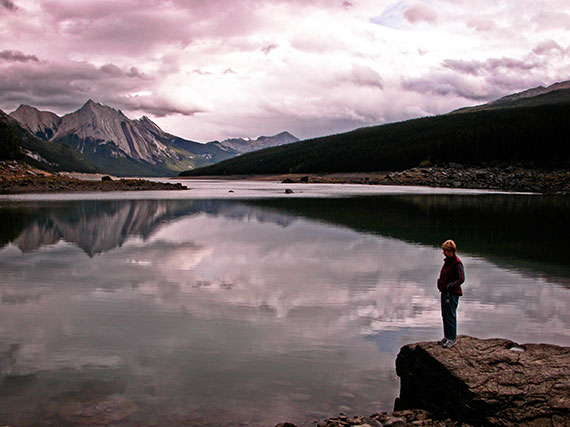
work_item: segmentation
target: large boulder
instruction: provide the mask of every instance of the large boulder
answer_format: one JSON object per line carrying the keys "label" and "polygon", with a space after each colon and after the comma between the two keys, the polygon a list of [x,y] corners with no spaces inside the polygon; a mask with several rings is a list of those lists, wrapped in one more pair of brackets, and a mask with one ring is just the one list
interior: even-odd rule
{"label": "large boulder", "polygon": [[534,426],[551,425],[570,426],[570,348],[546,344],[520,344],[504,339],[480,339],[467,336],[460,336],[456,345],[450,349],[445,349],[433,342],[426,342],[407,345],[402,348],[396,359],[396,371],[401,381],[400,395],[395,404],[395,410],[414,409],[427,409],[441,418],[449,417],[474,425]]}

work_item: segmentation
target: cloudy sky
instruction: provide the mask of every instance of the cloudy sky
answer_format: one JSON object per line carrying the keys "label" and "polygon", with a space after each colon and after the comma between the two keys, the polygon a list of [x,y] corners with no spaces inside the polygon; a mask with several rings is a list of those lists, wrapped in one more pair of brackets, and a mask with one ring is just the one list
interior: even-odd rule
{"label": "cloudy sky", "polygon": [[165,130],[188,139],[206,141],[228,137],[270,135],[286,130],[304,139],[402,119],[447,112],[458,107],[482,103],[516,91],[570,79],[570,3],[566,0],[386,0],[49,0],[0,0],[0,109],[10,112],[23,102],[61,115],[77,109],[89,98],[121,110],[131,118],[148,115]]}

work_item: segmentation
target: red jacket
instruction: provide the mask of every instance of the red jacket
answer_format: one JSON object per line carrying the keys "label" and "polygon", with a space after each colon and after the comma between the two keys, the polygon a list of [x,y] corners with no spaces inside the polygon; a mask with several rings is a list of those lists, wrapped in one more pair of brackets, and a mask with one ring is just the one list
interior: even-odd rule
{"label": "red jacket", "polygon": [[440,275],[437,281],[437,286],[440,292],[446,292],[458,295],[463,295],[461,285],[465,280],[464,268],[460,259],[455,255],[450,257],[446,257],[440,273]]}

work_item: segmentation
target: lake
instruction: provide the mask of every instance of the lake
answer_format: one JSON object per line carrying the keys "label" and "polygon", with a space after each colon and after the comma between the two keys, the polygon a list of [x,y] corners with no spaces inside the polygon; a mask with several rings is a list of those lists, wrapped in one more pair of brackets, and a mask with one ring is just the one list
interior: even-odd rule
{"label": "lake", "polygon": [[[394,363],[400,347],[411,342],[436,340],[442,337],[439,297],[435,284],[442,262],[441,241],[455,239],[467,278],[458,312],[459,333],[485,338],[504,337],[521,343],[541,342],[570,346],[570,255],[569,251],[570,197],[460,190],[346,185],[290,184],[230,181],[188,181],[191,190],[183,192],[53,194],[0,196],[0,425],[71,425],[75,424],[152,425],[237,425],[272,426],[285,420],[303,425],[340,413],[368,415],[381,410],[391,411],[399,386]],[[295,193],[284,195],[286,186]]]}

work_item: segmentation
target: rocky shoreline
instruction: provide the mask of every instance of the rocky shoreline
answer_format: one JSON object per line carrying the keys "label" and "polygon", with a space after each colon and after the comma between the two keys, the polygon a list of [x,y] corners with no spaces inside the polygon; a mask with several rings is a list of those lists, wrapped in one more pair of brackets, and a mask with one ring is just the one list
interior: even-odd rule
{"label": "rocky shoreline", "polygon": [[515,192],[525,192],[566,195],[570,195],[570,169],[553,170],[541,169],[532,169],[515,166],[503,167],[468,167],[458,164],[451,163],[445,166],[419,167],[399,172],[363,172],[291,174],[257,175],[205,176],[187,177],[182,177],[178,179],[193,180],[213,179],[228,180],[278,181],[285,183],[317,183],[350,184],[413,186],[424,186],[444,188],[479,189]]}
{"label": "rocky shoreline", "polygon": [[187,189],[185,185],[149,181],[144,179],[113,179],[109,177],[104,177],[98,180],[85,180],[59,174],[53,174],[31,167],[24,163],[12,161],[1,161],[0,166],[0,194],[40,193],[53,192],[77,192],[100,191],[106,192],[115,191],[183,190]]}
{"label": "rocky shoreline", "polygon": [[[434,415],[430,412],[426,410],[419,409],[417,410],[409,410],[395,411],[391,414],[384,412],[375,413],[369,416],[355,416],[349,417],[342,413],[339,416],[320,421],[314,421],[311,426],[316,427],[404,427],[413,426],[436,427],[460,427],[458,426],[468,427],[469,425],[460,421],[452,420],[451,418],[443,419],[434,419]],[[274,427],[299,427],[294,424],[285,422],[278,424]]]}
{"label": "rocky shoreline", "polygon": [[[284,183],[318,183],[417,186],[424,186],[444,188],[479,189],[564,195],[570,195],[570,170],[529,169],[513,166],[506,167],[476,168],[451,163],[445,166],[413,168],[402,172],[378,172],[260,175],[183,177],[179,179],[192,180],[209,179],[269,181],[280,181]],[[9,161],[0,161],[0,194],[60,192],[106,191],[181,190],[188,189],[181,184],[162,183],[139,179],[114,179],[108,180],[78,179],[68,174],[52,174],[30,166],[23,162]]]}
{"label": "rocky shoreline", "polygon": [[478,168],[466,167],[456,164],[451,164],[445,167],[435,167],[415,168],[400,172],[381,172],[334,174],[312,174],[298,178],[295,182],[328,183],[340,183],[384,185],[425,186],[447,188],[482,189],[540,193],[570,195],[570,170],[556,170],[526,169],[512,166],[505,168]]}

